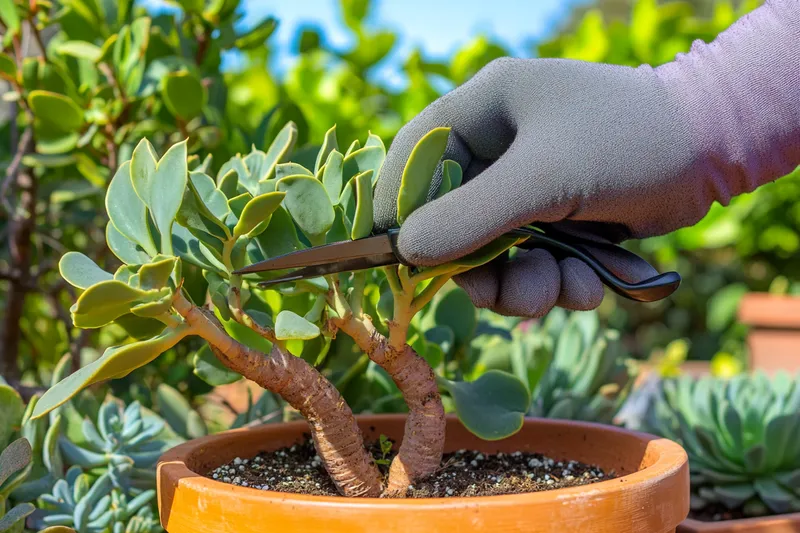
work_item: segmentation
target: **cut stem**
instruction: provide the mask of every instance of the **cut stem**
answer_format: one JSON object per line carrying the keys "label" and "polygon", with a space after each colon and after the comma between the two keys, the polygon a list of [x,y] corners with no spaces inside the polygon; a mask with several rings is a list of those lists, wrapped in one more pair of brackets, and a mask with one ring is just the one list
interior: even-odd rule
{"label": "cut stem", "polygon": [[372,458],[365,448],[362,434],[349,407],[334,386],[321,374],[301,358],[295,357],[276,344],[268,356],[236,341],[226,334],[213,314],[192,304],[181,292],[177,292],[173,306],[192,328],[193,332],[207,341],[215,354],[226,367],[257,383],[264,388],[280,396],[303,415],[309,424],[317,452],[340,493],[350,497],[376,497],[381,494],[382,486],[380,474]]}

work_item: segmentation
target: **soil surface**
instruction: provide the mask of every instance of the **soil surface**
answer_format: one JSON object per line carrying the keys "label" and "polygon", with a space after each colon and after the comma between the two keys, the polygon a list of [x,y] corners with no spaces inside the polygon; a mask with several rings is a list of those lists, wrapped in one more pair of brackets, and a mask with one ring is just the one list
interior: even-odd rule
{"label": "soil surface", "polygon": [[[486,455],[476,451],[462,450],[444,455],[441,469],[432,476],[409,489],[407,497],[418,498],[486,496],[536,492],[585,485],[614,478],[614,472],[605,472],[598,467],[574,461],[552,459],[539,454],[517,452],[509,454]],[[316,454],[313,444],[309,439],[300,444],[272,452],[266,452],[252,458],[238,458],[205,474],[209,478],[231,484],[265,490],[313,495],[335,496],[339,495]],[[389,463],[396,453],[390,452],[384,456],[378,442],[369,447],[384,475],[388,475]]]}

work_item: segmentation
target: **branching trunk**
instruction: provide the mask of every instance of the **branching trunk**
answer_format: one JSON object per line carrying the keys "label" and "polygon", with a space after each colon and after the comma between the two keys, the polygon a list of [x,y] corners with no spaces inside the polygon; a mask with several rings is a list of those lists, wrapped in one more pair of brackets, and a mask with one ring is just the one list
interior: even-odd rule
{"label": "branching trunk", "polygon": [[388,340],[375,329],[371,321],[365,316],[357,318],[351,316],[332,320],[335,325],[354,339],[359,348],[390,375],[402,393],[409,408],[403,439],[398,454],[391,464],[389,479],[383,496],[403,497],[409,485],[432,474],[439,468],[443,452],[445,433],[445,415],[434,372],[430,365],[409,346],[404,344],[397,349],[391,346]]}
{"label": "branching trunk", "polygon": [[372,458],[365,448],[362,434],[349,407],[334,386],[315,369],[301,358],[293,356],[275,343],[271,354],[265,355],[239,343],[227,335],[211,312],[194,306],[180,294],[174,303],[174,307],[194,329],[197,334],[208,342],[219,359],[227,367],[283,398],[303,415],[309,423],[318,454],[341,494],[351,497],[377,497],[382,493],[382,483],[381,476]]}

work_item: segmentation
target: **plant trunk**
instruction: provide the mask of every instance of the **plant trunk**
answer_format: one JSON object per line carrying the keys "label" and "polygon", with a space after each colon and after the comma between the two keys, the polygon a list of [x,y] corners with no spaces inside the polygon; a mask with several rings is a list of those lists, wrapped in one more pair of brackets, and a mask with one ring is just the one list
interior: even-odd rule
{"label": "plant trunk", "polygon": [[[24,309],[25,300],[31,284],[31,236],[35,225],[36,207],[37,181],[31,169],[23,166],[18,169],[15,180],[19,195],[19,204],[14,213],[9,213],[10,231],[9,243],[12,275],[9,284],[2,335],[0,339],[0,375],[13,382],[19,378],[19,370],[17,363],[21,333],[20,322]],[[29,152],[33,145],[32,136],[26,132],[24,141],[19,148],[25,153]]]}
{"label": "plant trunk", "polygon": [[446,419],[434,372],[430,365],[409,346],[405,344],[399,351],[391,348],[387,340],[375,330],[373,325],[365,316],[360,319],[336,320],[336,325],[349,335],[370,358],[390,375],[400,390],[409,409],[404,435],[397,455],[392,463],[384,496],[404,497],[409,485],[434,473],[440,466],[444,448]]}
{"label": "plant trunk", "polygon": [[197,334],[207,341],[215,354],[225,366],[253,381],[269,391],[279,395],[302,414],[309,423],[317,451],[328,472],[341,494],[350,497],[378,497],[383,489],[381,476],[371,456],[365,448],[363,436],[349,407],[334,386],[314,368],[301,358],[293,356],[275,344],[269,355],[263,354],[237,342],[224,333],[217,319],[210,311],[196,307],[180,297],[174,304],[176,309],[195,330]]}

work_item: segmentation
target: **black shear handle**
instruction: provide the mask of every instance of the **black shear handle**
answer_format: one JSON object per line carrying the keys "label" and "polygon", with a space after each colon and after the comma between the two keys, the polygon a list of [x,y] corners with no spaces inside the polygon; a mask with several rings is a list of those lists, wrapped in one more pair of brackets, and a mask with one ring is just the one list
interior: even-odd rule
{"label": "black shear handle", "polygon": [[588,251],[585,245],[601,249],[605,249],[618,256],[622,255],[634,259],[645,261],[637,255],[617,245],[596,242],[564,233],[547,226],[541,225],[541,231],[535,229],[521,228],[514,230],[509,234],[529,237],[526,241],[520,243],[516,246],[524,249],[543,248],[557,252],[557,256],[570,256],[581,260],[590,266],[605,285],[618,294],[631,300],[642,302],[654,302],[670,296],[679,286],[681,282],[681,276],[676,272],[667,272],[636,283],[629,283],[621,279],[613,273],[602,263]]}

